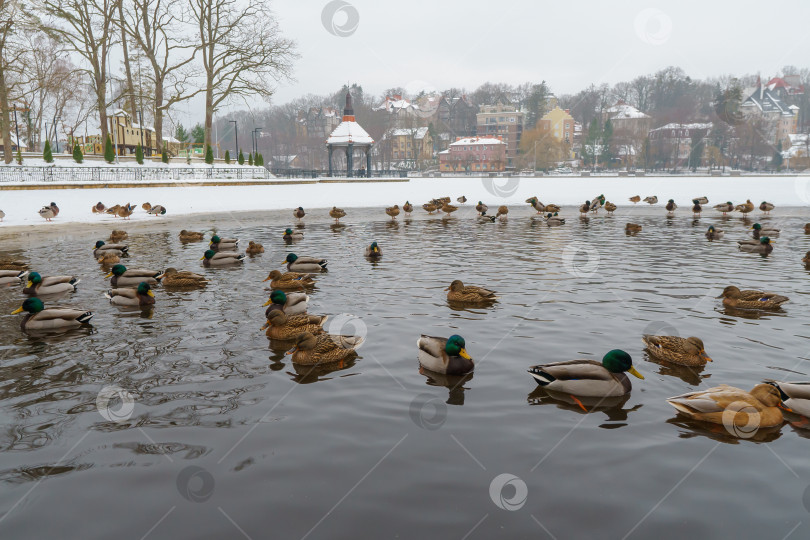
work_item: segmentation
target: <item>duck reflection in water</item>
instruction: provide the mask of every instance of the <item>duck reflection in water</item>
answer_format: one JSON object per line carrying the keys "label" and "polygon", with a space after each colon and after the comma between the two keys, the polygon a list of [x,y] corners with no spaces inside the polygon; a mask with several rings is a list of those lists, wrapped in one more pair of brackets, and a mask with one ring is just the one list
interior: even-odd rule
{"label": "duck reflection in water", "polygon": [[474,378],[474,371],[463,375],[448,375],[435,372],[420,366],[419,373],[426,377],[426,384],[430,386],[447,388],[449,390],[446,404],[462,406],[465,402],[465,391],[470,389],[464,385]]}
{"label": "duck reflection in water", "polygon": [[723,425],[691,419],[685,417],[681,415],[666,420],[666,423],[679,427],[681,430],[678,434],[679,438],[686,439],[703,436],[719,442],[730,444],[740,444],[741,441],[750,441],[758,443],[769,442],[775,441],[782,436],[781,426],[755,429],[753,431],[742,436],[736,436]]}
{"label": "duck reflection in water", "polygon": [[[303,365],[292,363],[290,364],[294,372],[289,371],[285,372],[292,378],[290,379],[299,384],[308,384],[326,381],[333,379],[330,375],[337,372],[346,370],[354,366],[358,357],[354,355],[344,360],[339,362],[323,364],[309,365]],[[354,374],[346,374],[348,376]]]}
{"label": "duck reflection in water", "polygon": [[693,386],[699,386],[705,380],[711,377],[711,374],[701,375],[705,369],[705,366],[684,366],[661,360],[650,355],[645,350],[644,355],[644,359],[649,362],[659,366],[658,374],[665,376],[674,376]]}
{"label": "duck reflection in water", "polygon": [[[527,400],[530,405],[555,405],[560,409],[585,414],[600,412],[605,414],[611,422],[626,422],[630,413],[639,410],[643,405],[639,404],[627,409],[623,408],[630,398],[630,393],[621,396],[607,397],[579,397],[564,393],[547,390],[541,387],[537,387],[527,396]],[[605,424],[598,426],[605,429],[614,429],[628,424]]]}

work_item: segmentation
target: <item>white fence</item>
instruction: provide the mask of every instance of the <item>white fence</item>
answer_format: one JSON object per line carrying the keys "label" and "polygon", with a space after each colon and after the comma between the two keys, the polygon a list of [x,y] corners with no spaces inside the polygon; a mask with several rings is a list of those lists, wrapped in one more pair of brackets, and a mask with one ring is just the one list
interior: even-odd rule
{"label": "white fence", "polygon": [[269,179],[273,177],[267,169],[254,167],[236,167],[232,168],[212,167],[107,167],[38,167],[13,166],[9,167],[0,167],[0,182],[125,182],[158,181],[215,180],[258,180]]}

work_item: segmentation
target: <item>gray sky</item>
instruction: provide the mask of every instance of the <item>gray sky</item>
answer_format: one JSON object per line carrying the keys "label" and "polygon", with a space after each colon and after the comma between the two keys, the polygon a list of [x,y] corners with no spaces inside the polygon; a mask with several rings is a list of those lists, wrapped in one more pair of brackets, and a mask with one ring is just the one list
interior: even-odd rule
{"label": "gray sky", "polygon": [[[295,82],[280,85],[273,102],[279,104],[308,93],[321,94],[337,90],[344,82],[356,82],[375,95],[390,87],[401,86],[409,90],[465,87],[470,91],[485,81],[516,83],[545,80],[556,94],[575,92],[594,82],[611,84],[675,64],[696,78],[725,74],[761,73],[765,78],[788,64],[810,67],[810,0],[785,0],[772,2],[695,0],[664,1],[648,0],[605,1],[601,0],[558,1],[478,0],[453,1],[437,0],[345,0],[343,7],[325,0],[274,0],[273,5],[285,35],[297,41],[301,58],[295,65]],[[328,5],[336,13],[323,24],[322,15]]]}

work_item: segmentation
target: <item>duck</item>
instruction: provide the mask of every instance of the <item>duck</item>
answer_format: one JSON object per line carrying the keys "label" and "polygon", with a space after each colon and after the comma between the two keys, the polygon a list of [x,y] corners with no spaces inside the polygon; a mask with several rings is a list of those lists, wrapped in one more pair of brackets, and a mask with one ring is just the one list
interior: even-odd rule
{"label": "duck", "polygon": [[677,205],[673,199],[669,199],[665,207],[665,208],[670,215],[674,215],[674,213],[678,206]]}
{"label": "duck", "polygon": [[179,232],[179,238],[181,242],[196,242],[204,240],[204,233],[195,231],[189,231],[184,229]]}
{"label": "duck", "polygon": [[23,279],[27,273],[25,270],[0,270],[0,286],[11,285],[16,285],[21,284]]}
{"label": "duck", "polygon": [[302,240],[304,237],[304,233],[300,231],[293,231],[291,228],[286,228],[282,239],[288,242]]}
{"label": "duck", "polygon": [[507,221],[507,216],[509,211],[507,206],[505,205],[501,205],[498,209],[496,214],[496,218],[503,222]]}
{"label": "duck", "polygon": [[560,206],[559,206],[555,204],[549,204],[545,206],[545,212],[553,213],[557,213],[561,210]]}
{"label": "duck", "polygon": [[770,254],[773,250],[773,245],[769,237],[764,236],[760,238],[760,243],[756,245],[746,244],[739,244],[739,250],[750,253]]}
{"label": "duck", "polygon": [[784,407],[791,412],[810,418],[810,382],[785,382],[768,379],[764,381],[778,390],[781,402]]}
{"label": "duck", "polygon": [[124,219],[129,219],[134,212],[135,206],[128,203],[127,204],[119,207],[116,212],[116,215]]}
{"label": "duck", "polygon": [[300,222],[306,214],[303,208],[299,206],[298,208],[293,211],[293,216]]}
{"label": "duck", "polygon": [[705,234],[706,238],[710,240],[716,240],[722,238],[725,234],[724,230],[718,229],[717,230],[714,226],[710,226]]}
{"label": "duck", "polygon": [[279,270],[272,270],[263,281],[270,281],[270,286],[274,289],[289,290],[293,291],[298,290],[304,290],[312,287],[316,284],[312,277],[308,274],[293,272],[286,272],[282,274]]}
{"label": "duck", "polygon": [[446,201],[442,207],[441,206],[441,211],[447,214],[443,217],[450,217],[450,215],[454,212],[458,210],[458,207],[452,205],[447,202]]}
{"label": "duck", "polygon": [[641,197],[638,195],[636,195],[629,198],[629,200],[630,202],[637,203],[641,201]]}
{"label": "duck", "polygon": [[753,203],[748,199],[745,204],[736,205],[734,209],[740,212],[745,215],[753,211],[755,207]]}
{"label": "duck", "polygon": [[487,212],[483,212],[477,217],[477,221],[480,223],[494,223],[496,220],[496,216],[490,216],[485,213]]}
{"label": "duck", "polygon": [[0,261],[0,270],[9,270],[24,271],[28,269],[27,263],[21,261],[17,261],[4,259]]}
{"label": "duck", "polygon": [[676,336],[658,336],[646,334],[642,336],[642,340],[650,356],[675,364],[692,367],[703,366],[713,360],[707,355],[703,341],[699,338],[695,337],[683,338]]}
{"label": "duck", "polygon": [[423,368],[437,373],[449,375],[463,375],[474,371],[474,361],[466,350],[466,341],[459,335],[452,335],[448,338],[421,335],[417,342],[418,350],[418,361]]}
{"label": "duck", "polygon": [[112,250],[102,253],[97,259],[97,263],[98,262],[103,266],[110,266],[121,262],[121,259],[117,252]]}
{"label": "duck", "polygon": [[233,238],[223,238],[217,235],[213,235],[209,244],[209,249],[215,252],[223,251],[232,252],[236,251],[238,248],[239,239]]}
{"label": "duck", "polygon": [[149,210],[148,208],[147,213],[155,216],[164,215],[168,212],[167,211],[165,207],[161,205],[154,205]]}
{"label": "duck", "polygon": [[461,280],[454,280],[445,291],[449,291],[447,295],[447,300],[453,302],[477,303],[492,302],[498,299],[496,293],[485,288],[474,286],[465,286]]}
{"label": "duck", "polygon": [[51,221],[56,215],[53,209],[49,206],[44,206],[38,211],[39,215],[47,221]]}
{"label": "duck", "polygon": [[208,280],[203,275],[188,271],[179,271],[172,267],[165,269],[161,281],[164,287],[171,288],[200,288],[204,287],[208,284]]}
{"label": "duck", "polygon": [[802,261],[806,267],[810,268],[810,251],[807,251]]}
{"label": "duck", "polygon": [[104,295],[109,299],[111,304],[122,306],[145,307],[155,305],[155,296],[149,283],[141,282],[134,288],[116,288],[108,290]]}
{"label": "duck", "polygon": [[775,205],[766,201],[764,201],[760,204],[759,209],[765,214],[769,214],[775,207]]}
{"label": "duck", "polygon": [[322,326],[328,318],[328,316],[318,315],[291,315],[280,310],[274,310],[267,313],[267,321],[261,329],[266,329],[266,336],[271,339],[286,340],[294,339],[301,333],[306,332],[315,335],[323,332]]}
{"label": "duck", "polygon": [[92,213],[97,214],[102,214],[106,212],[107,208],[103,203],[99,201],[99,202],[91,207],[91,209]]}
{"label": "duck", "polygon": [[210,249],[205,251],[202,258],[200,259],[205,267],[218,266],[226,266],[243,262],[246,256],[243,254],[231,251],[224,251],[216,252]]}
{"label": "duck", "polygon": [[552,214],[548,213],[545,218],[545,223],[549,226],[560,226],[565,224],[565,218],[559,217],[557,213]]}
{"label": "duck", "polygon": [[162,278],[163,274],[159,271],[147,269],[129,269],[122,264],[117,264],[112,267],[110,272],[104,278],[111,277],[111,284],[113,288],[137,287],[141,282],[145,282],[150,285],[157,285]]}
{"label": "duck", "polygon": [[702,207],[700,202],[696,199],[695,199],[691,202],[693,202],[693,206],[692,210],[694,218],[695,217],[700,217],[700,216],[702,212]]}
{"label": "duck", "polygon": [[488,206],[481,201],[478,201],[477,205],[475,206],[475,210],[480,214],[484,213],[488,210]]}
{"label": "duck", "polygon": [[20,326],[23,331],[30,330],[36,331],[77,328],[87,324],[93,316],[93,312],[82,309],[65,307],[45,308],[44,304],[40,298],[34,297],[25,300],[19,308],[11,313],[15,315],[24,311],[28,314],[22,319]]}
{"label": "duck", "polygon": [[302,365],[309,365],[328,364],[345,361],[356,354],[355,350],[363,343],[364,338],[360,336],[344,336],[321,333],[316,336],[309,332],[303,332],[296,337],[295,346],[285,354],[292,355],[292,363]]}
{"label": "duck", "polygon": [[393,220],[399,215],[400,211],[399,206],[397,205],[392,206],[394,207],[389,207],[385,209],[386,214],[390,216]]}
{"label": "duck", "polygon": [[707,197],[703,196],[704,197],[699,197],[692,199],[693,203],[697,204],[704,205],[709,203],[709,199]]}
{"label": "duck", "polygon": [[733,211],[735,208],[732,202],[728,200],[728,202],[715,205],[714,209],[721,212],[725,216],[729,212]]}
{"label": "duck", "polygon": [[55,202],[51,202],[48,206],[51,208],[54,214],[54,216],[57,216],[59,214],[60,210],[56,203]]}
{"label": "duck", "polygon": [[407,202],[403,205],[403,211],[404,211],[406,215],[410,215],[413,210],[413,206],[409,201],[405,201]]}
{"label": "duck", "polygon": [[580,206],[579,209],[580,214],[587,214],[590,210],[591,201],[586,200],[585,203]]}
{"label": "duck", "polygon": [[462,195],[463,196],[456,198],[457,202],[461,204],[465,204],[467,201],[467,200],[466,196]]}
{"label": "duck", "polygon": [[0,222],[2,222],[6,215],[4,211],[0,209]]}
{"label": "duck", "polygon": [[808,224],[805,224],[804,229],[805,234],[810,234],[810,223],[806,223]]}
{"label": "duck", "polygon": [[539,215],[545,212],[545,205],[536,197],[532,197],[524,201],[529,204],[536,210]]}
{"label": "duck", "polygon": [[123,244],[108,244],[100,240],[94,245],[93,256],[97,259],[108,253],[112,253],[119,256],[127,254],[128,250],[128,246]]}
{"label": "duck", "polygon": [[319,273],[325,271],[328,263],[326,259],[311,257],[299,257],[293,253],[289,253],[282,264],[282,265],[287,264],[287,271],[306,273]]}
{"label": "duck", "polygon": [[637,224],[633,223],[627,223],[625,229],[626,234],[635,234],[642,231],[642,225]]}
{"label": "duck", "polygon": [[788,297],[771,293],[755,290],[741,290],[735,286],[727,286],[723,291],[720,296],[723,300],[724,305],[732,308],[749,309],[761,309],[765,310],[778,309],[785,303],[789,301]]}
{"label": "duck", "polygon": [[152,205],[148,202],[146,202],[141,205],[143,210],[149,212],[150,209],[151,211]]}
{"label": "duck", "polygon": [[632,384],[626,373],[643,380],[644,376],[633,366],[631,357],[626,351],[615,349],[606,353],[603,357],[601,363],[593,360],[580,359],[533,366],[528,370],[539,386],[547,390],[583,397],[617,397],[627,395],[632,389]]}
{"label": "duck", "polygon": [[604,207],[608,215],[613,215],[613,214],[617,208],[617,205],[609,201],[605,203]]}
{"label": "duck", "polygon": [[80,280],[74,276],[53,276],[43,277],[37,272],[31,272],[28,276],[27,282],[22,292],[26,295],[30,296],[51,295],[73,292],[77,291],[77,286]]}
{"label": "duck", "polygon": [[604,204],[606,200],[604,195],[600,193],[600,195],[594,198],[591,202],[590,208],[592,212],[596,213]]}
{"label": "duck", "polygon": [[644,199],[644,202],[646,202],[651,205],[657,204],[658,200],[658,197],[656,196],[649,196]]}
{"label": "duck", "polygon": [[264,253],[264,248],[262,244],[255,242],[251,240],[246,250],[246,254],[251,255],[256,255]]}
{"label": "duck", "polygon": [[779,390],[771,384],[762,383],[757,385],[749,392],[725,384],[702,391],[692,392],[669,398],[665,400],[680,413],[690,418],[707,422],[726,425],[733,423],[737,427],[750,427],[753,415],[745,413],[752,408],[757,412],[756,428],[764,428],[778,426],[783,423],[783,416],[778,406],[781,402],[781,396]]}
{"label": "duck", "polygon": [[117,204],[107,208],[105,212],[107,214],[117,218],[118,216],[118,210],[122,208],[121,204]]}
{"label": "duck", "polygon": [[128,237],[128,232],[121,230],[113,230],[110,235],[109,241],[115,244],[120,242]]}
{"label": "duck", "polygon": [[336,223],[340,223],[339,222],[340,219],[346,216],[346,212],[342,209],[341,209],[334,206],[333,207],[329,212],[329,216],[334,219]]}
{"label": "duck", "polygon": [[267,301],[262,306],[267,308],[265,314],[268,319],[270,313],[275,310],[279,310],[289,315],[306,314],[309,298],[306,293],[302,293],[292,292],[288,294],[280,290],[274,290]]}
{"label": "duck", "polygon": [[445,204],[449,204],[451,202],[451,198],[449,197],[439,197],[441,198],[436,198],[430,201],[433,204],[438,208],[436,209],[441,209]]}
{"label": "duck", "polygon": [[776,238],[780,236],[781,229],[773,228],[763,228],[761,224],[755,223],[752,227],[752,232],[753,238],[758,240],[762,236],[767,236],[771,238]]}
{"label": "duck", "polygon": [[431,203],[426,203],[422,205],[423,209],[429,213],[427,214],[431,214],[437,210],[437,206]]}
{"label": "duck", "polygon": [[382,256],[382,252],[378,245],[376,241],[375,241],[365,248],[365,254],[364,252],[365,257],[376,259],[380,258]]}

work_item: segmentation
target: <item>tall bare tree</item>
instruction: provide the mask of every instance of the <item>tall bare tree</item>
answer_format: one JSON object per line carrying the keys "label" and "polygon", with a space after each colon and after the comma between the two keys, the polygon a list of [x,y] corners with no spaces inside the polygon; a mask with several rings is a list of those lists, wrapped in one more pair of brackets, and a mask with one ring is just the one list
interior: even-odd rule
{"label": "tall bare tree", "polygon": [[213,113],[221,106],[238,97],[258,96],[268,100],[274,91],[273,83],[290,76],[292,59],[297,58],[294,41],[283,38],[275,18],[266,0],[187,0],[197,33],[196,37],[202,58],[205,82],[205,146],[210,145],[212,137]]}
{"label": "tall bare tree", "polygon": [[128,42],[124,22],[123,1],[118,1],[118,23],[121,30],[121,41],[123,56],[123,62],[125,67],[126,81],[125,103],[129,106],[132,117],[136,119],[137,108],[135,98],[135,94],[131,67],[130,63]]}
{"label": "tall bare tree", "polygon": [[4,163],[11,163],[13,156],[10,126],[10,101],[15,81],[20,74],[19,70],[22,65],[21,58],[24,51],[18,40],[21,31],[29,27],[33,20],[22,0],[0,0],[0,124],[2,139],[4,147]]}

